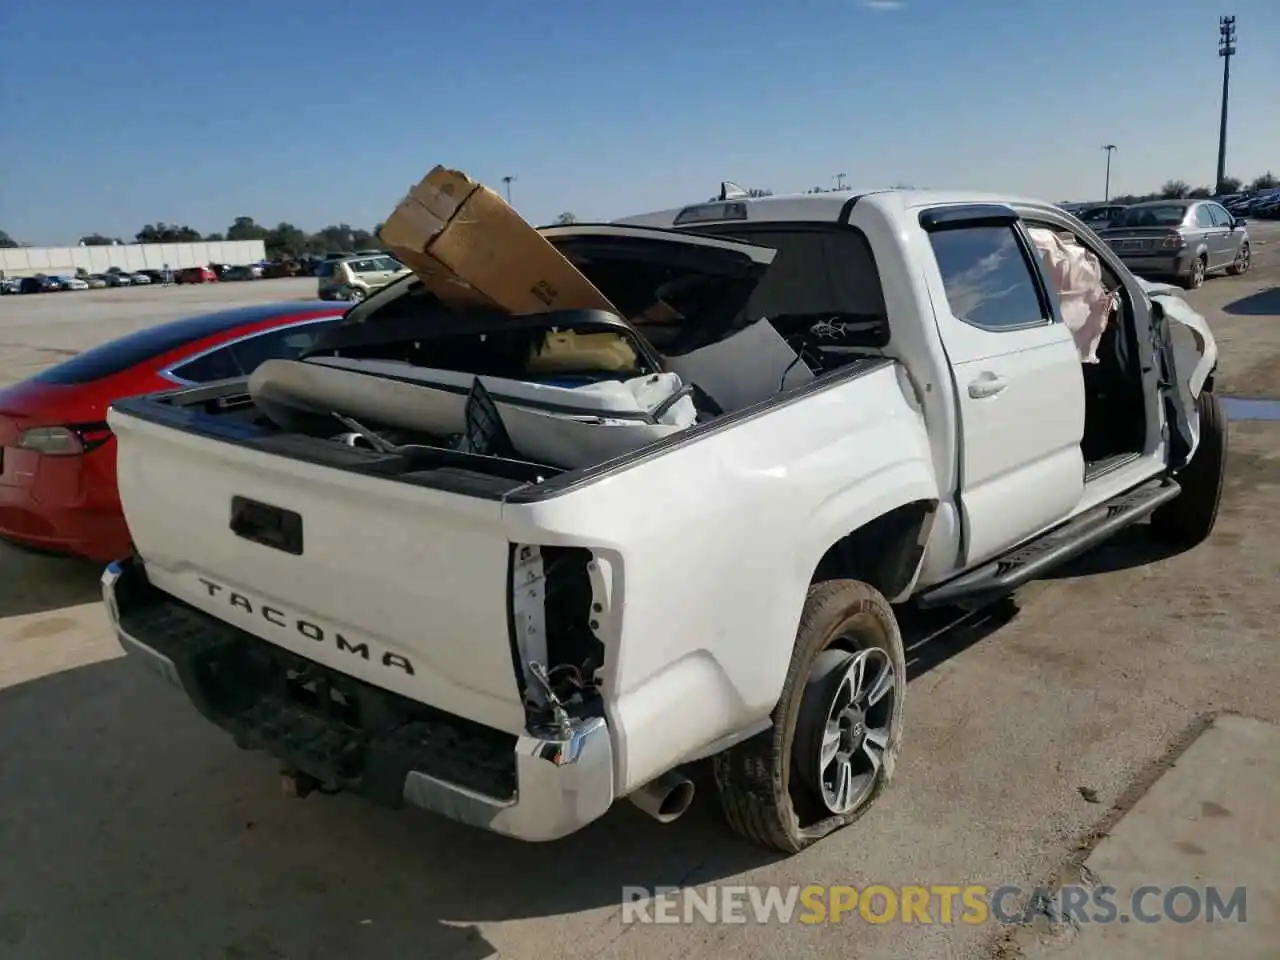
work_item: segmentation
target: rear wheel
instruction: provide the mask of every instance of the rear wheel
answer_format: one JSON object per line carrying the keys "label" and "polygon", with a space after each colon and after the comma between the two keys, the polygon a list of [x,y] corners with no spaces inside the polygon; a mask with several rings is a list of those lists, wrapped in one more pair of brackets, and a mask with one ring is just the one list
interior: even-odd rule
{"label": "rear wheel", "polygon": [[1229,275],[1238,276],[1247,273],[1251,264],[1251,254],[1249,242],[1245,241],[1241,246],[1232,265],[1228,269]]}
{"label": "rear wheel", "polygon": [[1202,255],[1193,260],[1189,268],[1187,276],[1183,280],[1183,286],[1187,289],[1196,289],[1202,286],[1204,282],[1206,273],[1206,258]]}
{"label": "rear wheel", "polygon": [[1225,481],[1225,467],[1228,449],[1228,432],[1226,419],[1216,395],[1205,389],[1196,400],[1199,419],[1199,442],[1191,461],[1174,476],[1182,489],[1177,497],[1154,512],[1150,524],[1152,534],[1161,541],[1177,547],[1188,548],[1198,545],[1209,537],[1215,526]]}
{"label": "rear wheel", "polygon": [[900,747],[906,674],[903,644],[893,610],[881,594],[865,583],[842,579],[814,585],[809,590],[783,692],[773,713],[773,727],[714,757],[715,777],[724,815],[732,830],[755,844],[793,854],[859,818],[892,780]]}
{"label": "rear wheel", "polygon": [[346,299],[353,304],[362,302],[365,298],[365,292],[359,288],[350,288],[347,293]]}

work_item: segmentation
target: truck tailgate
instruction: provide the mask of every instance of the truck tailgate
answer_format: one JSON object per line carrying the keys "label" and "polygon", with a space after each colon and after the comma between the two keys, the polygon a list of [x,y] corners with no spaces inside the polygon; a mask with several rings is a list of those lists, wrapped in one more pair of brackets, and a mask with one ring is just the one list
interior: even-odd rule
{"label": "truck tailgate", "polygon": [[332,469],[202,437],[111,410],[108,419],[118,443],[118,481],[121,501],[136,548],[155,587],[269,642],[390,691],[509,733],[522,733],[525,721],[508,632],[509,545],[500,523],[501,503]]}

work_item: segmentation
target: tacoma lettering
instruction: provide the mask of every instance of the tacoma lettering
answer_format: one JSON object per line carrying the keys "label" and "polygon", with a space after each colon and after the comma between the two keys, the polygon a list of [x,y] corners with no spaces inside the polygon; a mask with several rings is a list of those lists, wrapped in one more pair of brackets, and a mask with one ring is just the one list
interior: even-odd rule
{"label": "tacoma lettering", "polygon": [[369,659],[369,649],[367,643],[362,643],[351,645],[342,634],[336,634],[336,641],[338,649],[346,651],[360,656],[367,660]]}
{"label": "tacoma lettering", "polygon": [[265,604],[256,605],[250,598],[203,577],[198,577],[210,598],[223,598],[232,607],[252,615],[257,614],[274,627],[292,630],[301,636],[320,644],[333,644],[337,650],[359,657],[366,661],[378,661],[382,667],[398,669],[411,676],[416,672],[412,662],[404,656],[385,650],[375,659],[368,642],[353,643],[340,633],[327,631],[320,625],[298,618],[293,618],[278,608]]}

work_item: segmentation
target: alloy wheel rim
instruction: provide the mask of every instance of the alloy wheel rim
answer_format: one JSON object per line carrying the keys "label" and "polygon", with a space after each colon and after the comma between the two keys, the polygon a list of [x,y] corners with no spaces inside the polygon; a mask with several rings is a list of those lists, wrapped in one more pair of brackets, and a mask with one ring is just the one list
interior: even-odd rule
{"label": "alloy wheel rim", "polygon": [[864,803],[874,790],[882,771],[894,714],[897,680],[892,663],[885,652],[877,648],[867,648],[852,655],[842,668],[842,674],[829,701],[817,761],[819,786],[824,806],[833,815],[847,815]]}

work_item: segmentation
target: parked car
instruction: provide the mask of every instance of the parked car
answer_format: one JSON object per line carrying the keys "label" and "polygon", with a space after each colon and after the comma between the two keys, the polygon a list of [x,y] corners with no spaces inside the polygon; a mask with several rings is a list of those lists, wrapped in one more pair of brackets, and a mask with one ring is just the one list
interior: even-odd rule
{"label": "parked car", "polygon": [[223,279],[227,281],[247,281],[257,279],[262,276],[262,269],[255,265],[239,265],[229,267]]}
{"label": "parked car", "polygon": [[21,284],[20,278],[4,278],[0,280],[0,295],[13,295],[19,293]]}
{"label": "parked car", "polygon": [[60,277],[61,286],[63,290],[73,291],[74,290],[85,290],[89,289],[89,285],[86,279],[76,276]]}
{"label": "parked car", "polygon": [[107,406],[118,398],[249,373],[264,359],[294,357],[312,345],[320,331],[339,317],[332,305],[303,302],[252,306],[184,319],[148,328],[88,350],[0,392],[0,539],[39,549],[84,556],[102,562],[128,554],[129,540],[116,489],[115,442],[105,421]]}
{"label": "parked car", "polygon": [[359,302],[388,284],[411,273],[408,267],[391,257],[385,256],[368,257],[348,257],[338,260],[328,260],[322,263],[317,271],[318,283],[318,295],[321,300],[340,300]]}
{"label": "parked car", "polygon": [[218,282],[218,275],[209,266],[198,266],[179,270],[175,278],[177,284],[196,284]]}
{"label": "parked car", "polygon": [[24,294],[52,292],[57,291],[60,287],[54,278],[41,274],[21,278],[18,292]]}
{"label": "parked car", "polygon": [[1234,216],[1218,203],[1208,200],[1158,200],[1131,205],[1100,234],[1133,272],[1146,276],[1175,278],[1187,289],[1199,288],[1210,273],[1221,270],[1233,275],[1247,273],[1251,262],[1251,249],[1245,220]]}
{"label": "parked car", "polygon": [[132,285],[132,281],[130,275],[114,270],[101,275],[109,287],[123,287]]}
{"label": "parked car", "polygon": [[131,285],[149,285],[153,282],[151,276],[145,272],[137,272],[129,275]]}
{"label": "parked car", "polygon": [[1126,205],[1112,204],[1101,204],[1099,205],[1086,205],[1077,211],[1073,211],[1079,219],[1086,223],[1096,231],[1106,228],[1126,209]]}
{"label": "parked car", "polygon": [[85,278],[86,282],[91,289],[100,289],[104,288],[108,285],[106,280],[101,274],[91,274]]}
{"label": "parked car", "polygon": [[[685,767],[709,757],[728,824],[752,842],[792,854],[856,820],[892,779],[905,724],[906,656],[894,604],[986,604],[1149,516],[1149,536],[1186,548],[1210,536],[1223,489],[1226,425],[1211,386],[1218,351],[1206,321],[1169,287],[1141,282],[1092,231],[1051,205],[1004,197],[925,190],[715,201],[605,225],[549,227],[541,232],[617,309],[616,315],[574,300],[522,317],[442,310],[408,279],[401,296],[366,300],[321,338],[310,362],[264,365],[252,377],[189,392],[119,401],[107,415],[117,438],[121,496],[137,552],[104,573],[105,608],[128,654],[186,692],[209,721],[282,762],[297,792],[349,790],[392,806],[412,805],[523,840],[551,841],[584,827],[625,797],[664,823],[687,810],[695,787]],[[1054,250],[1079,267],[1068,283],[1046,268]],[[1088,278],[1087,323],[1078,315],[1079,275]]]}
{"label": "parked car", "polygon": [[302,265],[297,261],[287,257],[267,262],[263,269],[263,278],[274,279],[285,278],[298,276],[302,271]]}
{"label": "parked car", "polygon": [[1254,198],[1250,206],[1249,215],[1263,219],[1280,219],[1280,190],[1271,190],[1262,192]]}

